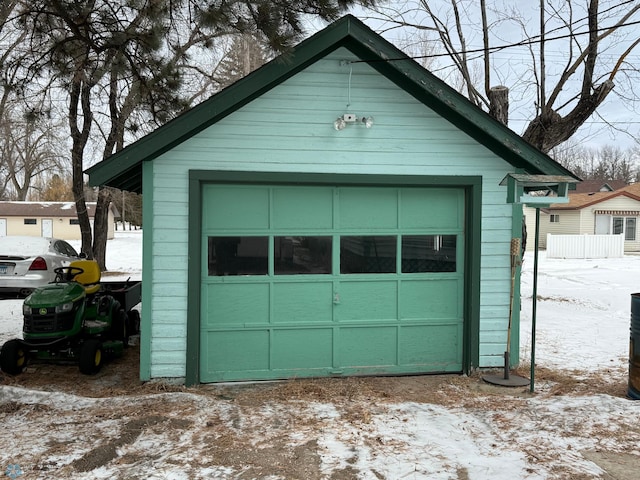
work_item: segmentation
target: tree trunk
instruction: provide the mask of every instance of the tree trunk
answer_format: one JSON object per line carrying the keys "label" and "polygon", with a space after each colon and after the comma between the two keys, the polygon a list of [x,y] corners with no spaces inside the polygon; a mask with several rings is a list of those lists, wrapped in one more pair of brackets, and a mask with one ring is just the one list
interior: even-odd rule
{"label": "tree trunk", "polygon": [[509,102],[509,89],[505,86],[494,86],[489,91],[489,114],[503,124],[508,126]]}
{"label": "tree trunk", "polygon": [[[93,252],[91,244],[92,234],[89,216],[84,195],[83,166],[84,150],[87,143],[92,120],[92,116],[89,99],[89,93],[90,89],[81,79],[75,78],[72,84],[70,94],[69,124],[71,132],[72,144],[71,155],[72,159],[73,191],[81,234],[81,250],[89,259],[93,259]],[[82,109],[82,123],[78,117],[79,109]]]}
{"label": "tree trunk", "polygon": [[98,195],[94,217],[94,229],[93,248],[94,258],[99,264],[101,271],[107,271],[106,260],[106,248],[108,236],[109,218],[108,214],[111,201],[111,192],[108,188],[100,187]]}
{"label": "tree trunk", "polygon": [[614,87],[614,83],[610,80],[607,80],[595,88],[592,94],[587,96],[582,96],[573,110],[563,117],[556,112],[550,109],[546,109],[537,117],[532,120],[522,136],[527,141],[541,150],[546,153],[556,146],[569,139],[584,122],[592,115]]}

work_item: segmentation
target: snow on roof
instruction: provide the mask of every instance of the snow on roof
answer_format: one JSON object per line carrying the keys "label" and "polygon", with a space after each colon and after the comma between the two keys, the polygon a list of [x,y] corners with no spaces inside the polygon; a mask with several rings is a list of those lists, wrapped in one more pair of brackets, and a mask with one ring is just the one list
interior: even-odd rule
{"label": "snow on roof", "polygon": [[[77,216],[74,202],[48,202],[16,201],[0,201],[0,216],[7,217],[45,216],[56,217],[75,217]],[[90,217],[94,217],[96,202],[87,202],[87,207]],[[113,210],[113,205],[110,206]]]}

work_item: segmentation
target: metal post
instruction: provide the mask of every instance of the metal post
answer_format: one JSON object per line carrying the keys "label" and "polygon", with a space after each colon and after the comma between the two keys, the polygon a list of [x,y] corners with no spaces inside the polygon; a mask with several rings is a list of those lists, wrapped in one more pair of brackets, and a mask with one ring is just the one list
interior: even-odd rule
{"label": "metal post", "polygon": [[537,297],[538,258],[539,242],[540,208],[536,206],[535,231],[534,262],[533,275],[532,311],[531,354],[530,377],[530,392],[533,393],[535,384],[535,352],[536,330]]}

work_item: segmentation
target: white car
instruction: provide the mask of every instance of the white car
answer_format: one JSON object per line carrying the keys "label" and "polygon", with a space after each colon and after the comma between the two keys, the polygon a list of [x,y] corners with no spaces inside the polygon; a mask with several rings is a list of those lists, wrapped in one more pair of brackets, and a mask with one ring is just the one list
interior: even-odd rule
{"label": "white car", "polygon": [[64,266],[68,266],[70,262],[80,258],[75,249],[68,243],[62,239],[25,236],[5,236],[0,238],[0,295],[14,295],[27,296],[36,288],[54,281],[56,275],[53,269]]}

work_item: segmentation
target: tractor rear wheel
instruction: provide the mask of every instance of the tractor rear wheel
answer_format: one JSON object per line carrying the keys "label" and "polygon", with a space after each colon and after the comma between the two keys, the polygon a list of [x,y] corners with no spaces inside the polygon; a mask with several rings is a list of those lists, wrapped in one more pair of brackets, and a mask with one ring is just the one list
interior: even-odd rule
{"label": "tractor rear wheel", "polygon": [[140,313],[138,310],[130,310],[127,315],[128,319],[129,327],[129,335],[136,335],[140,334],[140,320],[141,322]]}
{"label": "tractor rear wheel", "polygon": [[19,340],[13,339],[6,342],[2,347],[0,354],[0,368],[6,373],[12,375],[16,375],[20,373],[25,369],[27,361],[27,351]]}
{"label": "tractor rear wheel", "polygon": [[130,330],[127,316],[123,308],[119,308],[114,314],[112,322],[112,337],[114,340],[123,341],[123,347],[127,349],[129,342]]}
{"label": "tractor rear wheel", "polygon": [[104,353],[101,342],[95,339],[89,339],[82,344],[80,349],[79,366],[81,373],[88,375],[92,375],[98,373],[102,366],[104,357]]}

